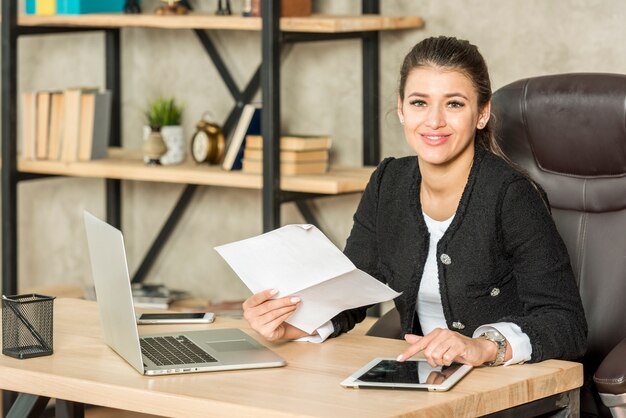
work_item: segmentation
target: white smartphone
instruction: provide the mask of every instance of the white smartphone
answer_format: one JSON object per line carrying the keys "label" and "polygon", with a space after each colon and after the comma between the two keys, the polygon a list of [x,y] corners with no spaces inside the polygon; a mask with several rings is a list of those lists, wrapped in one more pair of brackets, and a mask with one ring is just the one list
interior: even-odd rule
{"label": "white smartphone", "polygon": [[215,317],[214,313],[208,312],[200,312],[198,313],[146,313],[136,314],[137,324],[141,325],[148,324],[166,324],[189,323],[209,323],[213,322]]}

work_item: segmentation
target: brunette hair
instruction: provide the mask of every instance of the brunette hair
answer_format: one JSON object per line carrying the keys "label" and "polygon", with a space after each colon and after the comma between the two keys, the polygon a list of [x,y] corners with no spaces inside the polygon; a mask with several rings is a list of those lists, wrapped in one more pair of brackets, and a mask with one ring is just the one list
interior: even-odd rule
{"label": "brunette hair", "polygon": [[[466,75],[474,86],[478,94],[478,106],[480,110],[490,101],[492,94],[490,80],[486,62],[476,46],[465,40],[460,40],[453,37],[440,36],[425,39],[415,45],[405,57],[400,71],[399,94],[400,99],[404,101],[404,90],[409,73],[415,68],[426,67],[431,67],[458,71]],[[497,143],[493,130],[493,124],[490,120],[484,128],[476,131],[475,140],[486,149],[510,162]]]}

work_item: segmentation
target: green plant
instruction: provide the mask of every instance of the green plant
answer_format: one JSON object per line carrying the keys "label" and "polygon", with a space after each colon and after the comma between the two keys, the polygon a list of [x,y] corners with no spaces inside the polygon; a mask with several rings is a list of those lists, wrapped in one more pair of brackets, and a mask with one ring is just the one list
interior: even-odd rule
{"label": "green plant", "polygon": [[167,99],[167,98],[160,97],[150,104],[149,109],[145,114],[149,124],[152,127],[158,127],[176,125],[180,125],[183,107],[176,103],[175,99],[171,98]]}

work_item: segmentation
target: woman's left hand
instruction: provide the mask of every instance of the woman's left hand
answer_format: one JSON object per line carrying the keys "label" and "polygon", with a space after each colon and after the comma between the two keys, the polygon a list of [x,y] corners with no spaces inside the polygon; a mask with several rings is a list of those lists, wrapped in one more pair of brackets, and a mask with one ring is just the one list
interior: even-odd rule
{"label": "woman's left hand", "polygon": [[433,367],[442,366],[447,366],[454,362],[477,366],[481,365],[486,362],[495,360],[497,352],[497,346],[491,341],[480,338],[470,338],[449,329],[436,328],[426,336],[419,336],[412,334],[406,334],[405,339],[411,346],[397,357],[397,361],[403,361],[422,351],[429,364]]}

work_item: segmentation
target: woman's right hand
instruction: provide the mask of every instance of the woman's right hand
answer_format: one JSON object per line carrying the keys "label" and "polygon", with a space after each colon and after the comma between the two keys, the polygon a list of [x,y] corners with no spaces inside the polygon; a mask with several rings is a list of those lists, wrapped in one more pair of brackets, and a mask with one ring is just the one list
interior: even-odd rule
{"label": "woman's right hand", "polygon": [[302,300],[298,297],[289,296],[281,298],[271,299],[278,293],[278,289],[269,289],[253,295],[243,303],[243,309],[244,317],[253,329],[269,341],[274,341],[284,339],[294,339],[310,335],[303,331],[284,322],[287,318],[294,313]]}

